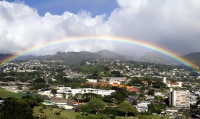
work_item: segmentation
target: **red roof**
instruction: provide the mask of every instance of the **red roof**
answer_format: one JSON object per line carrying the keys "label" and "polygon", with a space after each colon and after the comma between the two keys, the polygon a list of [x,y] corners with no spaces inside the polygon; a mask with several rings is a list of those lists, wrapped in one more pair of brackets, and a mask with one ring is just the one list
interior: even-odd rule
{"label": "red roof", "polygon": [[179,85],[179,83],[177,82],[171,82],[168,84],[173,85]]}
{"label": "red roof", "polygon": [[131,92],[139,92],[139,89],[135,88],[129,88],[128,91]]}
{"label": "red roof", "polygon": [[146,81],[142,81],[143,84],[148,84],[148,82]]}

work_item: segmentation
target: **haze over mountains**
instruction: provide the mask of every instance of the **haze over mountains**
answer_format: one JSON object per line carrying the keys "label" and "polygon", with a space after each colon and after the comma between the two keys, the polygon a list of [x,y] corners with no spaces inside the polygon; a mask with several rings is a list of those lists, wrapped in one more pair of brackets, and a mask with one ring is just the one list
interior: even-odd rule
{"label": "haze over mountains", "polygon": [[[85,51],[77,52],[57,52],[56,54],[52,55],[34,56],[32,55],[19,57],[21,58],[17,60],[23,59],[22,60],[26,59],[30,59],[49,60],[62,60],[66,63],[70,65],[80,63],[83,61],[94,59],[106,59],[123,60],[136,61],[143,62],[147,62],[161,64],[174,65],[178,65],[181,63],[169,57],[164,55],[157,52],[148,52],[144,54],[140,57],[132,55],[133,56],[127,55],[123,55],[112,52],[108,50],[100,50],[102,51],[94,52],[95,53]],[[183,57],[196,64],[199,66],[200,66],[200,52],[196,52],[198,53],[190,53],[186,55],[182,56]],[[1,60],[13,54],[0,54],[0,60]]]}

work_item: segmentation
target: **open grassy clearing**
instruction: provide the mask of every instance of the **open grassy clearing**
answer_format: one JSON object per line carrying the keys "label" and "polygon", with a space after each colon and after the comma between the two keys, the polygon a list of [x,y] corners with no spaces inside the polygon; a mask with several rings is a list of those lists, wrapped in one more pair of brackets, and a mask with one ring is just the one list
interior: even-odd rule
{"label": "open grassy clearing", "polygon": [[[148,116],[145,116],[145,119],[168,119],[170,118],[156,116],[152,115]],[[118,116],[114,119],[138,119],[139,116],[135,117],[124,117]]]}
{"label": "open grassy clearing", "polygon": [[20,93],[14,93],[6,90],[2,88],[0,88],[0,97],[4,99],[7,98],[12,97],[17,98],[21,98],[26,94]]}
{"label": "open grassy clearing", "polygon": [[70,119],[75,119],[76,116],[80,115],[80,113],[75,112],[68,110],[63,110],[55,108],[49,107],[45,108],[42,106],[38,106],[34,108],[34,113],[32,114],[36,117],[40,116],[38,117],[43,118],[41,117],[45,118],[46,116],[46,119],[50,119],[54,118],[63,119],[69,118]]}

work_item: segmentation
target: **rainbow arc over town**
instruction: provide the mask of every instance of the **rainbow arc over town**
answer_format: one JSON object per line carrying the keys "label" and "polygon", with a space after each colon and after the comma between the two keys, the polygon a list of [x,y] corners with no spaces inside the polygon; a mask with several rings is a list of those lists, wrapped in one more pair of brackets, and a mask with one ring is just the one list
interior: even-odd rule
{"label": "rainbow arc over town", "polygon": [[139,40],[128,38],[112,36],[80,36],[78,37],[71,37],[63,38],[46,42],[42,44],[36,45],[29,48],[21,51],[6,58],[0,61],[1,65],[5,63],[7,63],[21,57],[22,56],[26,55],[36,50],[51,46],[57,45],[62,43],[66,43],[82,41],[110,41],[124,43],[130,44],[142,47],[147,48],[165,55],[172,58],[173,59],[188,67],[189,67],[196,71],[200,72],[197,66],[190,61],[182,57],[181,57],[175,53],[163,48],[150,43],[141,41]]}

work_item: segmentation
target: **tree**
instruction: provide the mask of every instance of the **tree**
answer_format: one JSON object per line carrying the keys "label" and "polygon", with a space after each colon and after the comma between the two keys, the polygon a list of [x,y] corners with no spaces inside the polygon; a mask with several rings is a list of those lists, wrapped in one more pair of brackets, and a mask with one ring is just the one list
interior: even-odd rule
{"label": "tree", "polygon": [[44,101],[44,96],[37,94],[35,94],[35,99],[38,104]]}
{"label": "tree", "polygon": [[154,89],[150,89],[148,92],[148,96],[149,95],[153,96],[155,91]]}
{"label": "tree", "polygon": [[88,102],[89,100],[96,99],[102,99],[102,96],[94,93],[86,93],[82,95],[82,96],[84,100],[84,102]]}
{"label": "tree", "polygon": [[127,85],[132,86],[140,85],[141,84],[141,80],[140,80],[136,77],[132,78],[131,79],[128,83]]}
{"label": "tree", "polygon": [[115,71],[115,70],[111,72],[111,76],[116,77],[121,77],[122,76],[119,71]]}
{"label": "tree", "polygon": [[106,107],[103,113],[108,115],[110,117],[114,117],[118,115],[117,110],[118,112],[117,108],[110,107]]}
{"label": "tree", "polygon": [[135,117],[136,116],[138,112],[137,113],[137,109],[132,106],[128,103],[126,102],[122,102],[124,103],[120,103],[118,107],[118,111],[122,113],[122,115],[123,113],[125,118],[128,114],[132,113]]}
{"label": "tree", "polygon": [[108,96],[104,96],[102,99],[104,102],[111,103],[114,101],[112,97]]}
{"label": "tree", "polygon": [[159,103],[164,100],[164,98],[160,96],[155,96],[155,100]]}
{"label": "tree", "polygon": [[51,92],[54,96],[54,98],[57,92],[57,90],[55,89],[51,89]]}
{"label": "tree", "polygon": [[155,113],[160,114],[160,113],[162,110],[163,109],[167,108],[166,107],[166,105],[164,104],[158,104],[150,103],[152,104],[148,104],[148,111],[151,113]]}
{"label": "tree", "polygon": [[41,83],[45,83],[45,79],[41,78],[38,78],[34,80],[34,83],[38,83],[37,84]]}
{"label": "tree", "polygon": [[38,105],[37,100],[33,97],[29,95],[25,95],[27,96],[23,96],[22,99],[27,101],[28,102],[30,107],[33,108]]}
{"label": "tree", "polygon": [[28,101],[24,99],[8,98],[6,99],[5,99],[3,104],[1,105],[2,107],[0,109],[0,119],[34,119],[34,116],[32,115],[33,111],[33,108],[31,108],[29,102],[26,102]]}
{"label": "tree", "polygon": [[166,84],[161,81],[157,81],[153,83],[152,84],[154,88],[157,88],[166,87]]}
{"label": "tree", "polygon": [[77,93],[74,95],[74,99],[79,102],[83,100],[83,95],[81,93]]}
{"label": "tree", "polygon": [[88,105],[82,105],[80,108],[80,112],[85,116],[89,113],[90,109]]}
{"label": "tree", "polygon": [[111,96],[116,100],[118,104],[124,101],[126,97],[127,97],[126,92],[122,91],[119,91],[111,93]]}
{"label": "tree", "polygon": [[90,109],[91,111],[97,113],[98,112],[102,112],[104,110],[105,106],[105,104],[102,100],[98,99],[94,99],[90,100],[87,104],[87,105]]}

